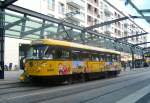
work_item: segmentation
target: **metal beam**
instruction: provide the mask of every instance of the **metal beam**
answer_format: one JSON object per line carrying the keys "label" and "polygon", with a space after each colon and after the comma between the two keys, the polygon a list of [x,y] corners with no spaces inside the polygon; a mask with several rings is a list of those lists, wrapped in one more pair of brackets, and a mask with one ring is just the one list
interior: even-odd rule
{"label": "metal beam", "polygon": [[[52,22],[58,24],[62,23],[63,25],[69,27],[71,27],[78,30],[84,31],[84,28],[80,26],[78,26],[74,24],[64,21],[62,22],[62,20],[51,17],[37,12],[23,8],[15,5],[11,5],[7,7],[7,9],[13,11],[23,14],[27,15],[41,19],[43,19],[43,20]],[[104,37],[107,37],[112,39],[112,37],[109,37],[105,35],[98,33],[95,32],[90,30],[85,31],[92,34],[93,32],[96,36],[97,35]]]}
{"label": "metal beam", "polygon": [[17,1],[18,0],[6,0],[2,1],[2,2],[1,6],[0,4],[1,8],[5,8],[13,3]]}
{"label": "metal beam", "polygon": [[143,14],[134,4],[131,0],[128,0],[128,3],[141,15],[149,24],[150,22],[150,21],[147,20]]}
{"label": "metal beam", "polygon": [[143,49],[143,50],[150,49],[150,47],[146,47],[144,48]]}
{"label": "metal beam", "polygon": [[42,29],[40,31],[40,38],[43,39],[44,37],[44,28],[45,30],[44,26],[47,24],[45,24],[45,20],[43,20],[42,27]]}
{"label": "metal beam", "polygon": [[[26,19],[22,22],[21,28],[20,37],[21,39],[23,36],[24,30],[25,32],[26,23]],[[27,17],[27,16],[28,15],[24,14],[24,18],[28,18]]]}
{"label": "metal beam", "polygon": [[145,44],[150,43],[150,42],[141,42],[143,43],[134,44],[134,46],[136,46]]}
{"label": "metal beam", "polygon": [[[120,18],[108,21],[103,22],[99,24],[96,24],[92,26],[86,27],[85,30],[89,30],[100,27],[111,24],[121,21],[131,18],[136,19],[134,18],[138,18],[143,19],[143,17],[139,16],[127,16]],[[150,16],[146,16],[144,17],[149,18]]]}
{"label": "metal beam", "polygon": [[27,18],[23,18],[21,19],[16,21],[12,23],[10,23],[5,26],[5,30],[7,30],[14,26],[19,24],[27,20]]}
{"label": "metal beam", "polygon": [[150,13],[150,9],[142,9],[144,10],[139,10],[140,12],[145,13]]}
{"label": "metal beam", "polygon": [[129,1],[130,0],[126,0],[125,3],[125,5],[128,5]]}
{"label": "metal beam", "polygon": [[[41,19],[45,19],[43,20],[48,21],[59,24],[60,23],[62,23],[62,20],[51,17],[47,15],[42,14],[34,11],[23,8],[15,5],[10,5],[6,8],[9,10],[24,14],[34,17]],[[63,24],[64,26],[73,27],[74,29],[83,30],[83,27],[74,25],[75,24],[70,23],[65,21],[64,23],[63,21]]]}
{"label": "metal beam", "polygon": [[148,34],[148,32],[143,33],[134,35],[133,35],[120,38],[116,38],[116,41],[119,41],[124,40],[130,38],[136,37]]}
{"label": "metal beam", "polygon": [[[126,14],[125,14],[121,11],[117,9],[119,8],[117,8],[109,2],[106,0],[103,1],[105,2],[109,5],[114,9],[120,13],[121,15],[126,16]],[[129,19],[129,21],[130,21],[138,27],[145,32],[147,32],[145,30],[134,22],[133,19]],[[127,5],[129,0],[126,0],[126,5]]]}
{"label": "metal beam", "polygon": [[29,35],[30,34],[34,34],[32,33],[37,32],[43,29],[53,26],[53,24],[49,24],[47,25],[46,25],[42,27],[42,26],[38,28],[24,32],[23,33],[22,35],[23,37]]}
{"label": "metal beam", "polygon": [[55,35],[57,36],[57,39],[63,39],[59,37],[61,34],[65,33],[70,31],[72,29],[68,29],[65,31],[60,31],[56,33],[52,33],[49,35],[46,36]]}
{"label": "metal beam", "polygon": [[65,28],[64,28],[62,23],[60,23],[57,28],[57,31],[58,33],[62,31],[65,31]]}
{"label": "metal beam", "polygon": [[86,27],[85,30],[89,30],[100,27],[114,23],[120,21],[125,20],[131,18],[127,16],[125,17],[124,17],[112,20],[100,23],[101,24],[96,24],[92,26]]}
{"label": "metal beam", "polygon": [[98,33],[91,30],[87,30],[86,32],[90,34],[93,34],[99,37],[102,37],[112,40],[116,39],[115,38],[108,36],[104,34]]}
{"label": "metal beam", "polygon": [[[68,40],[72,40],[71,34],[67,32],[64,25],[63,24],[64,21],[61,21],[63,22],[59,24],[58,27],[57,31],[58,33],[61,32],[61,28],[63,32],[64,31],[66,33],[66,37],[63,39]],[[72,30],[72,29],[73,28],[69,29]]]}
{"label": "metal beam", "polygon": [[85,31],[81,31],[80,38],[82,42],[82,44],[85,44]]}

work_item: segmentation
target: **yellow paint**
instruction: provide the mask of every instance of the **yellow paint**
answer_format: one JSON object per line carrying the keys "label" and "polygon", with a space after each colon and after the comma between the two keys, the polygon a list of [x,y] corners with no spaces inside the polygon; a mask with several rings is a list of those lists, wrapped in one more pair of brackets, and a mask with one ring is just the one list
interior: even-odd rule
{"label": "yellow paint", "polygon": [[83,66],[77,68],[73,68],[73,62],[71,61],[60,61],[44,60],[27,60],[25,67],[25,71],[29,74],[27,75],[38,76],[51,76],[62,75],[66,75],[74,73],[83,73],[87,72],[85,73],[100,72],[109,71],[120,70],[121,66],[119,62],[115,62],[111,64],[113,65],[107,65],[107,63],[103,61],[99,62],[95,62],[91,61],[84,62]]}
{"label": "yellow paint", "polygon": [[100,68],[100,62],[95,62],[89,61],[87,65],[87,67],[88,67],[90,72],[100,72],[101,71]]}
{"label": "yellow paint", "polygon": [[86,50],[90,50],[104,52],[109,53],[120,54],[120,52],[108,49],[96,47],[85,45],[77,43],[70,42],[66,41],[57,40],[49,39],[40,39],[42,40],[38,40],[32,41],[32,44],[44,44],[54,46],[60,46],[72,48],[77,48]]}
{"label": "yellow paint", "polygon": [[[59,75],[59,74],[61,75],[72,74],[72,68],[71,70],[72,65],[71,61],[58,61],[42,60],[28,60],[26,64],[26,68],[25,66],[27,72],[28,72],[29,75],[40,76],[48,76]],[[60,72],[59,69],[66,69],[62,72]]]}

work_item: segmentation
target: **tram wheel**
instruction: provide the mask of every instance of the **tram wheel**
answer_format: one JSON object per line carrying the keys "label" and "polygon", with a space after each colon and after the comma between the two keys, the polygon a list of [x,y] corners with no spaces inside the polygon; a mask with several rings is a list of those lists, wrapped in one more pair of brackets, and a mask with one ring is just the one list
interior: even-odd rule
{"label": "tram wheel", "polygon": [[67,81],[69,85],[73,84],[73,80],[72,76],[70,76]]}
{"label": "tram wheel", "polygon": [[80,74],[81,79],[80,80],[81,82],[85,82],[86,78],[85,80],[85,76],[82,72],[82,74]]}

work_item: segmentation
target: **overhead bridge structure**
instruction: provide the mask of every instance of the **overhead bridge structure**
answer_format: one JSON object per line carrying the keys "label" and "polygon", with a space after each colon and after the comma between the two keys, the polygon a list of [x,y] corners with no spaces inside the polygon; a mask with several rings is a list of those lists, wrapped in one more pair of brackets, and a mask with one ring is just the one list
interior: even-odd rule
{"label": "overhead bridge structure", "polygon": [[137,16],[125,17],[113,20],[108,21],[88,27],[82,27],[71,23],[64,20],[57,19],[37,12],[30,10],[14,5],[11,4],[18,0],[1,0],[0,3],[0,78],[3,79],[4,77],[4,38],[6,37],[22,39],[33,40],[35,39],[50,38],[54,39],[71,41],[94,46],[106,48],[115,50],[128,53],[132,53],[134,60],[134,54],[143,55],[143,48],[135,44],[130,43],[124,40],[126,39],[144,35],[148,34],[149,33],[143,30],[142,31],[144,32],[138,34],[125,37],[121,38],[116,38],[109,36],[106,34],[99,33],[93,30],[94,28],[114,23],[119,21],[124,20],[131,18],[141,18],[141,16],[139,17]]}

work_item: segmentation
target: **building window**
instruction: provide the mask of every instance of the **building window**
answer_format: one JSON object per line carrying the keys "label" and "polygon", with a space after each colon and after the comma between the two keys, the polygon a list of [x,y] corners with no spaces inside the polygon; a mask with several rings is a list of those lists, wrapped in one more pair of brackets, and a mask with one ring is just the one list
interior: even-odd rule
{"label": "building window", "polygon": [[94,0],[95,3],[98,3],[98,0]]}
{"label": "building window", "polygon": [[98,7],[98,0],[94,0],[94,2]]}
{"label": "building window", "polygon": [[117,16],[117,13],[115,11],[115,16]]}
{"label": "building window", "polygon": [[55,0],[48,0],[48,9],[54,10],[55,8]]}
{"label": "building window", "polygon": [[103,2],[100,2],[100,8],[103,9]]}
{"label": "building window", "polygon": [[99,23],[97,19],[94,19],[94,24],[98,24]]}
{"label": "building window", "polygon": [[118,27],[120,28],[121,27],[121,23],[119,21],[118,23]]}
{"label": "building window", "polygon": [[121,33],[119,29],[118,31],[118,35],[121,35]]}
{"label": "building window", "polygon": [[64,9],[65,11],[64,4],[63,3],[59,3],[58,8],[59,9],[58,12],[62,14],[64,14]]}
{"label": "building window", "polygon": [[94,13],[97,14],[98,13],[98,9],[96,8],[94,8]]}
{"label": "building window", "polygon": [[87,16],[87,24],[89,25],[93,25],[93,20],[91,16]]}
{"label": "building window", "polygon": [[139,39],[140,38],[136,37],[136,41],[139,41]]}
{"label": "building window", "polygon": [[72,12],[79,11],[79,9],[74,7],[70,5],[68,5],[68,12]]}
{"label": "building window", "polygon": [[115,33],[117,33],[117,29],[115,29]]}
{"label": "building window", "polygon": [[118,13],[118,18],[120,18],[121,17]]}
{"label": "building window", "polygon": [[90,12],[91,8],[91,5],[88,4],[88,9]]}
{"label": "building window", "polygon": [[87,19],[88,22],[91,22],[92,20],[91,16],[88,16]]}
{"label": "building window", "polygon": [[100,18],[103,19],[103,12],[101,10],[100,14]]}
{"label": "building window", "polygon": [[131,30],[131,34],[133,35],[133,30]]}
{"label": "building window", "polygon": [[98,14],[98,9],[96,8],[94,8],[94,14],[96,17],[100,14]]}

